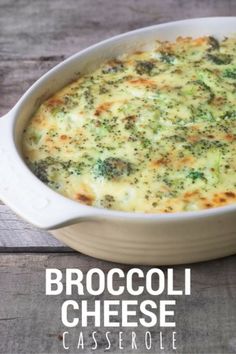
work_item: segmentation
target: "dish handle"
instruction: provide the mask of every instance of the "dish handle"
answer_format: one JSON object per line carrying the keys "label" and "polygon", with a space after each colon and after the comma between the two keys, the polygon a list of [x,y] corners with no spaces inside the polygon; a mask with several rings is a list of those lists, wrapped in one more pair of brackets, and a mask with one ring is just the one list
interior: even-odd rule
{"label": "dish handle", "polygon": [[0,199],[21,217],[37,227],[44,229],[54,229],[74,223],[94,218],[95,215],[99,213],[98,209],[83,205],[69,199],[53,191],[38,179],[28,168],[21,157],[14,140],[14,125],[15,119],[13,110],[7,114],[0,118]]}

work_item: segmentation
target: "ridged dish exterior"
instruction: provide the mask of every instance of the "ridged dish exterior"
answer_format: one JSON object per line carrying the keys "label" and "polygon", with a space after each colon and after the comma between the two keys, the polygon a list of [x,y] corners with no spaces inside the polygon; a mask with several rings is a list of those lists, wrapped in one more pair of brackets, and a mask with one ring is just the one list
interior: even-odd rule
{"label": "ridged dish exterior", "polygon": [[231,213],[207,218],[164,222],[148,221],[147,222],[141,221],[105,220],[84,221],[79,223],[56,230],[50,231],[54,236],[76,250],[94,257],[110,261],[131,264],[162,265],[169,265],[189,263],[208,260],[229,255],[236,253],[236,226],[234,213]]}

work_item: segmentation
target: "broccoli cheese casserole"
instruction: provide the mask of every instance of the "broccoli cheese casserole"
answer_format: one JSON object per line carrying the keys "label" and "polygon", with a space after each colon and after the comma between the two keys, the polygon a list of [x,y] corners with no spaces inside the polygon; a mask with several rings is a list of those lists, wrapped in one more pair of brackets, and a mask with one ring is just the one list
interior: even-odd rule
{"label": "broccoli cheese casserole", "polygon": [[157,42],[152,49],[122,56],[104,63],[96,71],[82,76],[47,100],[41,105],[26,127],[23,137],[23,153],[27,164],[36,176],[54,190],[73,200],[93,206],[118,210],[153,213],[195,210],[220,206],[236,202],[236,38],[226,38],[220,42],[212,37],[201,37],[196,39],[179,37],[175,42]]}

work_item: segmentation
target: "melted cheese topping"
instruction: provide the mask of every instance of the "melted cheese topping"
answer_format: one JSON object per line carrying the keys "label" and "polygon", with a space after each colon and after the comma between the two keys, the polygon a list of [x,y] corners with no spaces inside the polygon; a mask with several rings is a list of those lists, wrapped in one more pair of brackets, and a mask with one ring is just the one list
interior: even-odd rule
{"label": "melted cheese topping", "polygon": [[126,211],[140,211],[149,213],[172,212],[204,209],[236,202],[236,38],[227,38],[220,43],[213,37],[179,38],[174,42],[157,42],[155,49],[121,57],[105,63],[94,72],[81,78],[64,88],[42,104],[27,126],[23,136],[23,152],[27,163],[36,176],[52,188],[65,196],[89,205]]}

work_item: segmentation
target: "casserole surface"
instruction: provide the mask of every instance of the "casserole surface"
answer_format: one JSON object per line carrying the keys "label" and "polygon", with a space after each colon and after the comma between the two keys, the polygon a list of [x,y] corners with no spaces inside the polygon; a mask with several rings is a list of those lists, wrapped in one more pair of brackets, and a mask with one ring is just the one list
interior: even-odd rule
{"label": "casserole surface", "polygon": [[38,177],[52,188],[67,197],[89,205],[127,211],[143,211],[148,213],[196,210],[234,203],[236,199],[235,174],[236,162],[236,109],[235,105],[236,61],[236,41],[234,37],[224,39],[221,43],[212,37],[200,37],[196,39],[179,37],[176,42],[157,42],[154,48],[146,51],[123,56],[105,63],[94,72],[83,76],[57,93],[42,104],[26,128],[23,138],[23,151],[28,165]]}

